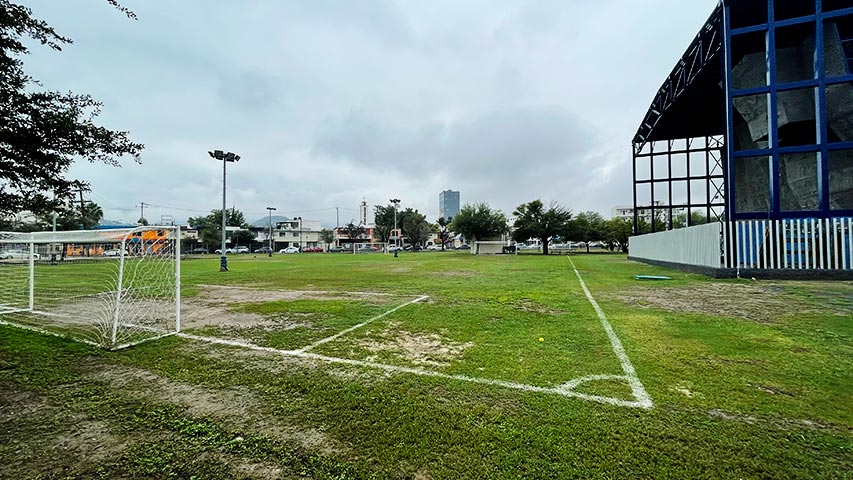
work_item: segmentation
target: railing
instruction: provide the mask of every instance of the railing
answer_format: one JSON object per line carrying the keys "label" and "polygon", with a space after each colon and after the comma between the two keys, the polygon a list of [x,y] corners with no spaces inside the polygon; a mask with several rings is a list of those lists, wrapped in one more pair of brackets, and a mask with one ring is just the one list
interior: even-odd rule
{"label": "railing", "polygon": [[853,270],[853,217],[837,217],[822,219],[811,218],[774,220],[753,220],[730,222],[724,223],[723,262],[726,268],[767,269],[822,270]]}

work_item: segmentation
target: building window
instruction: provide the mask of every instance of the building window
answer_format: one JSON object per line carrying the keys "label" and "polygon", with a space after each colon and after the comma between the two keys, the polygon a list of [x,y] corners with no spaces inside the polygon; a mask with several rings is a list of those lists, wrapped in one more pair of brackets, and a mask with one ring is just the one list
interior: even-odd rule
{"label": "building window", "polygon": [[844,9],[853,7],[849,0],[823,0],[822,5],[822,11],[826,12]]}
{"label": "building window", "polygon": [[770,212],[770,157],[760,157],[735,158],[735,189],[736,213]]}
{"label": "building window", "polygon": [[761,24],[766,24],[768,20],[768,6],[763,2],[753,2],[741,1],[739,2],[732,2],[730,9],[731,21],[731,25],[733,29],[748,27]]}
{"label": "building window", "polygon": [[776,81],[780,84],[815,79],[815,23],[809,22],[775,29],[776,73]]}
{"label": "building window", "polygon": [[829,152],[829,182],[830,208],[833,210],[853,210],[853,150],[842,150]]}
{"label": "building window", "polygon": [[760,31],[731,37],[732,59],[732,89],[742,89],[767,86],[766,31]]}
{"label": "building window", "polygon": [[824,22],[824,69],[826,77],[835,77],[853,74],[853,16],[846,16],[842,17],[830,19]]}
{"label": "building window", "polygon": [[768,94],[761,94],[734,98],[734,150],[752,150],[769,148],[768,135],[769,130],[768,121]]}
{"label": "building window", "polygon": [[780,155],[779,159],[780,175],[780,207],[782,211],[813,211],[819,209],[818,183],[818,162],[819,154],[813,153],[803,153],[801,154],[792,154]]}
{"label": "building window", "polygon": [[797,90],[777,92],[777,120],[779,147],[811,145],[818,143],[818,132],[816,119],[815,96],[815,89],[801,89]]}
{"label": "building window", "polygon": [[809,0],[775,0],[774,5],[774,19],[777,21],[791,19],[815,14],[815,10],[816,2]]}
{"label": "building window", "polygon": [[853,83],[842,83],[844,84],[828,85],[826,88],[826,116],[828,140],[830,143],[837,142],[846,142],[853,141]]}

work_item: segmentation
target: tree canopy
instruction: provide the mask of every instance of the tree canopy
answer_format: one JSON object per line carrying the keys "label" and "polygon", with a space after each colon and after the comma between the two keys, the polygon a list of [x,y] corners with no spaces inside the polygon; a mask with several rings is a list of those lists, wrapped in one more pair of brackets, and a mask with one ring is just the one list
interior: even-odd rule
{"label": "tree canopy", "polygon": [[513,239],[519,243],[531,238],[539,239],[542,245],[542,253],[547,256],[550,241],[554,236],[566,234],[569,230],[572,217],[572,213],[558,204],[552,202],[547,209],[539,199],[518,206],[512,214],[516,217],[513,227]]}
{"label": "tree canopy", "polygon": [[379,242],[388,242],[394,227],[394,205],[389,205],[385,206],[379,205],[375,205],[374,210],[374,222],[375,226],[374,231],[379,238]]}
{"label": "tree canopy", "polygon": [[[144,145],[130,141],[128,132],[113,131],[94,123],[103,105],[88,95],[40,90],[41,84],[24,72],[22,57],[30,52],[24,40],[28,38],[56,51],[73,42],[62,36],[44,21],[33,18],[31,9],[4,0],[0,0],[0,216],[25,210],[38,213],[58,209],[71,194],[74,180],[65,177],[75,158],[115,166],[120,166],[119,158],[127,154],[139,163]],[[130,17],[133,13],[122,7],[114,0],[107,0]]]}
{"label": "tree canopy", "polygon": [[[200,238],[203,244],[209,245],[221,242],[221,237],[222,209],[216,209],[206,216],[192,217],[188,218],[188,224],[198,230]],[[234,237],[235,244],[248,244],[255,238],[249,231],[250,227],[247,223],[244,215],[241,211],[233,209],[226,209],[226,226],[237,227],[245,230],[252,238],[248,238],[238,232],[238,236]]]}
{"label": "tree canopy", "polygon": [[476,204],[466,204],[453,219],[449,226],[450,230],[460,234],[468,241],[477,240],[483,240],[501,235],[508,231],[506,215],[499,210],[494,210],[486,203],[478,203]]}
{"label": "tree canopy", "polygon": [[402,231],[403,236],[405,236],[410,244],[415,245],[423,245],[432,233],[431,227],[425,216],[415,209],[407,208],[406,210],[398,213],[398,226]]}

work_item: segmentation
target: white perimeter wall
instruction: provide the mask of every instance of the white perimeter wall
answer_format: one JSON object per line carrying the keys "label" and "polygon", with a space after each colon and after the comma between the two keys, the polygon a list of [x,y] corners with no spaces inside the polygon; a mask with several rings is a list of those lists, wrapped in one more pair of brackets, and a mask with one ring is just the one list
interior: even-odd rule
{"label": "white perimeter wall", "polygon": [[632,258],[652,260],[689,265],[717,268],[722,267],[720,244],[721,224],[717,223],[702,225],[645,235],[629,237],[629,254]]}

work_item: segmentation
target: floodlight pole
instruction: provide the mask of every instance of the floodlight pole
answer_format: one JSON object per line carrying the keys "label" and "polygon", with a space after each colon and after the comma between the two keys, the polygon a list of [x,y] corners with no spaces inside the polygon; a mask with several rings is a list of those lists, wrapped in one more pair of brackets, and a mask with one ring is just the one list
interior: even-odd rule
{"label": "floodlight pole", "polygon": [[221,272],[228,271],[226,251],[226,167],[228,162],[236,162],[240,160],[240,156],[231,152],[225,152],[221,150],[208,151],[211,158],[223,161],[223,177],[222,206],[222,227],[221,246],[220,269]]}
{"label": "floodlight pole", "polygon": [[276,208],[272,207],[266,207],[269,213],[269,253],[269,257],[272,257],[273,245],[273,232],[272,228],[271,217],[272,211],[276,211]]}
{"label": "floodlight pole", "polygon": [[399,199],[393,198],[389,200],[394,206],[394,224],[395,242],[395,246],[399,247],[399,234],[397,230],[397,211],[399,204],[402,201]]}

